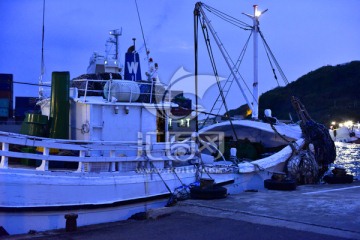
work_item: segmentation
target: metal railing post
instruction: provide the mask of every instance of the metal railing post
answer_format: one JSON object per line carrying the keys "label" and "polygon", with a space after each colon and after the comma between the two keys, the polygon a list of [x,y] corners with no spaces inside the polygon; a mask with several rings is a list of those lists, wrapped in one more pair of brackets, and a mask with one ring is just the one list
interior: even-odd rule
{"label": "metal railing post", "polygon": [[[8,168],[8,157],[6,156],[1,156],[1,159],[0,168],[6,168],[4,169]],[[9,151],[9,144],[4,142],[2,144],[2,151]]]}
{"label": "metal railing post", "polygon": [[[44,159],[43,159],[41,164],[40,166],[36,168],[36,170],[43,171],[47,171],[49,166],[49,161]],[[49,156],[50,150],[50,148],[46,147],[44,147],[43,152],[43,156]]]}
{"label": "metal railing post", "polygon": [[[84,172],[84,164],[81,160],[79,163],[78,161],[78,170],[77,168],[76,172]],[[81,150],[79,154],[79,157],[85,157],[85,151],[83,150]]]}

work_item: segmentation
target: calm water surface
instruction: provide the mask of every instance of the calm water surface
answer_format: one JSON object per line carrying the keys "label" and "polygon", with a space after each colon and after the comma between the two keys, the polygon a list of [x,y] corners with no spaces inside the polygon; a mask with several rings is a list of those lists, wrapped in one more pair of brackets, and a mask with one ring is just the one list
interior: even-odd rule
{"label": "calm water surface", "polygon": [[334,163],[345,167],[348,173],[354,175],[354,177],[360,180],[360,144],[353,144],[336,142],[335,145],[336,145],[337,153],[337,157]]}

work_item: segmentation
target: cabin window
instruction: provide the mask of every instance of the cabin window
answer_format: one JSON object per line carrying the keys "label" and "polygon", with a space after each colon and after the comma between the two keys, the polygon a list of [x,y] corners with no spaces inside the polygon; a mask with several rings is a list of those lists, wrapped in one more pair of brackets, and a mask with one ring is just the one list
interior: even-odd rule
{"label": "cabin window", "polygon": [[190,126],[190,118],[186,118],[188,119],[179,119],[181,120],[177,122],[178,127],[187,128],[191,127]]}

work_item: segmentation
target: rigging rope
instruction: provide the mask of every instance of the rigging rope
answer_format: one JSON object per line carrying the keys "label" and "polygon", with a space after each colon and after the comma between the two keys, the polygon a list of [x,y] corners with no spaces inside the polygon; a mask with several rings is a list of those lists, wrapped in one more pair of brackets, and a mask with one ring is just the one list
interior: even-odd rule
{"label": "rigging rope", "polygon": [[153,162],[148,159],[147,159],[149,162],[152,170],[154,170],[158,175],[162,181],[169,192],[170,194],[174,194],[173,193],[168,185],[161,175],[159,169],[158,169],[154,166]]}
{"label": "rigging rope", "polygon": [[145,38],[143,29],[142,22],[140,17],[138,5],[136,0],[135,1],[135,3],[137,11],[139,21],[141,29],[143,41],[144,41],[144,45],[146,53],[147,60],[149,61],[149,52],[147,47]]}
{"label": "rigging rope", "polygon": [[[250,95],[254,101],[258,102],[258,100],[254,98],[253,92],[250,89],[248,85],[243,77],[238,71],[236,65],[231,58],[223,43],[221,42],[219,37],[217,35],[212,29],[211,24],[207,22],[208,20],[205,21],[209,25],[210,29],[210,30],[224,57],[233,75],[237,74],[236,75],[241,78],[242,81],[248,92],[248,94],[245,94],[237,78],[234,76],[239,87],[250,109],[252,109],[251,104],[248,100],[247,95]],[[213,8],[212,8],[205,4],[200,3],[198,6],[200,8],[202,7],[217,16],[230,23],[232,23],[227,19],[231,19],[231,21],[237,21],[246,24],[236,19]],[[253,27],[247,24],[245,25],[250,28],[248,29],[244,29],[247,30],[251,30],[254,28]],[[206,18],[205,15],[204,18]],[[207,41],[209,41],[208,38]]]}
{"label": "rigging rope", "polygon": [[43,2],[43,16],[42,21],[43,19],[42,26],[42,40],[41,57],[41,72],[39,78],[39,99],[43,98],[43,91],[42,87],[43,83],[43,76],[45,72],[44,55],[44,47],[45,31],[45,27],[44,22],[45,24],[45,0]]}
{"label": "rigging rope", "polygon": [[[288,85],[289,83],[286,76],[280,66],[264,37],[263,33],[262,33],[259,28],[259,33],[263,42],[264,48],[272,70],[273,74],[278,86],[280,86],[276,72],[276,68],[277,69],[285,85]],[[253,30],[253,26],[247,24],[233,17],[207,5],[200,2],[200,6],[221,19],[242,29],[247,30]],[[240,73],[238,75],[240,76],[247,90],[249,95],[252,97],[253,101],[259,102],[258,101],[258,100],[254,98],[253,93],[250,89],[244,78],[242,77]],[[221,46],[228,56],[229,55],[225,48],[223,44],[221,42]],[[238,66],[231,61],[231,62],[235,69],[238,69]],[[219,95],[213,106],[212,110],[213,109],[216,103],[221,96]],[[228,57],[229,61],[230,60],[232,59]]]}
{"label": "rigging rope", "polygon": [[279,72],[286,86],[287,84],[288,86],[289,82],[286,77],[286,76],[280,66],[274,55],[269,46],[262,32],[259,29],[259,33],[261,37],[261,38],[263,41],[264,47],[265,45],[268,52],[269,52],[271,57],[275,64],[275,65]]}
{"label": "rigging rope", "polygon": [[276,73],[271,60],[269,54],[269,53],[265,45],[264,40],[263,42],[264,48],[268,59],[272,70],[274,75],[275,80],[276,80],[278,87],[280,86]]}
{"label": "rigging rope", "polygon": [[[213,69],[216,80],[220,93],[225,109],[227,113],[229,112],[224,95],[221,87],[218,73],[214,57],[212,49],[208,32],[206,27],[202,27],[202,30],[208,52],[210,59],[211,64]],[[234,127],[231,119],[229,118],[232,131],[233,131],[236,141],[238,140],[238,137]],[[202,23],[202,26],[205,26],[205,23]]]}
{"label": "rigging rope", "polygon": [[51,85],[37,84],[32,83],[24,82],[13,81],[13,83],[26,85],[37,86],[47,87],[51,87]]}
{"label": "rigging rope", "polygon": [[[245,53],[252,35],[252,32],[251,32],[241,52],[235,65],[235,72],[238,73],[239,71],[239,69],[245,55]],[[210,111],[211,114],[217,116],[219,116],[219,113],[224,104],[222,103],[218,110],[218,112],[214,114],[212,113],[216,105],[216,104],[221,96],[221,94],[219,94],[214,103]],[[234,80],[234,76],[230,73],[225,83],[223,84],[222,89],[224,89],[226,85],[227,82],[230,82],[230,85],[229,85],[228,89],[230,89],[232,85]],[[210,117],[210,115],[208,115],[208,116],[204,122],[203,121],[202,127],[204,127],[207,121]],[[248,87],[241,75],[239,74],[243,81],[246,87],[248,88]],[[229,92],[228,90],[225,94],[225,100]],[[232,76],[232,80],[230,81],[230,79]]]}
{"label": "rigging rope", "polygon": [[244,22],[233,17],[207,5],[203,3],[202,2],[202,6],[207,10],[225,21],[234,25],[244,30],[251,30],[252,28],[252,26]]}

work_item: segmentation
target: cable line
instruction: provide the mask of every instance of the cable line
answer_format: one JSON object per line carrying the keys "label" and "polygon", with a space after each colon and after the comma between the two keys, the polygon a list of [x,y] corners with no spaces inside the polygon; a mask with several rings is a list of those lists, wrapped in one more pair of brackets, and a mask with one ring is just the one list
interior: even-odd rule
{"label": "cable line", "polygon": [[285,85],[289,84],[289,80],[288,82],[287,78],[284,73],[275,57],[270,48],[267,42],[264,37],[263,33],[260,31],[259,31],[262,41],[263,39],[264,44],[266,47],[266,48],[269,52],[271,57],[275,64],[275,65],[279,72],[285,84]]}
{"label": "cable line", "polygon": [[[206,27],[202,27],[202,30],[208,52],[210,59],[211,63],[219,90],[223,104],[227,114],[229,111],[226,102],[224,94],[221,86],[217,69],[210,41],[209,34]],[[231,127],[235,137],[236,141],[238,140],[238,137],[234,127],[231,119],[227,116],[225,116],[229,119]],[[203,21],[202,25],[203,26],[205,26],[205,24]],[[204,19],[202,20],[205,21]]]}
{"label": "cable line", "polygon": [[147,60],[149,61],[149,52],[147,47],[145,38],[143,29],[142,22],[140,17],[138,5],[136,0],[135,1],[135,3],[138,16],[139,21],[142,34],[142,36],[143,40],[146,53]]}
{"label": "cable line", "polygon": [[204,8],[205,9],[217,16],[225,21],[230,23],[242,29],[247,30],[251,30],[252,28],[252,26],[246,23],[231,16],[216,9],[211,7],[208,5],[202,3],[202,5]]}
{"label": "cable line", "polygon": [[43,82],[43,78],[45,71],[44,54],[44,48],[45,30],[45,0],[43,2],[43,10],[42,27],[42,40],[41,57],[41,72],[39,78],[39,99],[42,99],[43,97],[43,87],[42,89]]}

